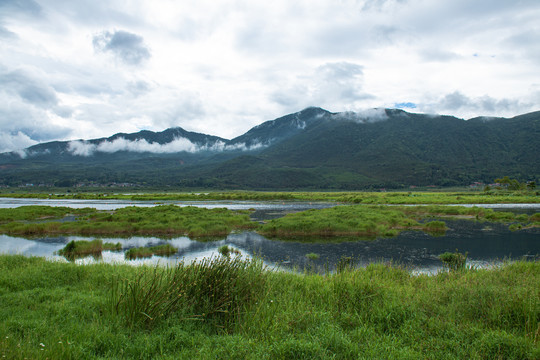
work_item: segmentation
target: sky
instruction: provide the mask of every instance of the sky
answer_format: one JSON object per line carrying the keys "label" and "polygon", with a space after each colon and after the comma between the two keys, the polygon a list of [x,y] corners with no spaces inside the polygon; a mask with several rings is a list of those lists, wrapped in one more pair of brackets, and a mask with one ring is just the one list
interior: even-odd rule
{"label": "sky", "polygon": [[144,130],[160,131],[175,127],[230,139],[240,135],[256,125],[315,105],[333,112],[351,111],[359,112],[375,108],[400,108],[409,112],[452,115],[466,119],[478,116],[514,116],[540,109],[540,0],[232,0],[0,0],[0,152],[14,151],[39,143],[57,140],[91,139]]}

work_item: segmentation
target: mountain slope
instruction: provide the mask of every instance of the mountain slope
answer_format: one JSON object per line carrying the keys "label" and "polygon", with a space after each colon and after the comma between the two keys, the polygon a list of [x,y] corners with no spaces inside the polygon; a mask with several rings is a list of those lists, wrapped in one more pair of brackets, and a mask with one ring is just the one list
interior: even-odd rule
{"label": "mountain slope", "polygon": [[26,159],[12,153],[0,155],[0,184],[9,185],[38,182],[71,185],[82,182],[126,182],[160,186],[169,185],[188,188],[299,189],[358,189],[384,187],[401,187],[411,185],[465,185],[474,181],[491,182],[494,178],[506,175],[522,180],[538,180],[540,173],[539,141],[540,137],[540,111],[511,118],[478,118],[466,120],[453,117],[409,113],[401,110],[375,109],[359,113],[332,113],[319,108],[309,108],[302,111],[263,123],[232,140],[186,131],[180,128],[169,129],[158,133],[147,131],[131,134],[117,134],[109,138],[70,142],[53,142],[34,146],[26,150]]}

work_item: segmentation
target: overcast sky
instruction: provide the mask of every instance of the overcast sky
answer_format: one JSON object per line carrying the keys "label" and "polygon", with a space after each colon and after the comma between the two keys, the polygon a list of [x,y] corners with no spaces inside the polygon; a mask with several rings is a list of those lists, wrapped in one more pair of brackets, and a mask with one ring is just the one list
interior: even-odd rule
{"label": "overcast sky", "polygon": [[170,0],[0,0],[0,152],[11,151],[45,141],[104,137],[120,132],[134,132],[144,129],[158,131],[173,127],[230,138],[240,135],[255,125],[310,106],[319,106],[334,112],[389,107],[414,112],[448,114],[466,118],[482,115],[507,117],[540,109],[540,0],[333,0]]}

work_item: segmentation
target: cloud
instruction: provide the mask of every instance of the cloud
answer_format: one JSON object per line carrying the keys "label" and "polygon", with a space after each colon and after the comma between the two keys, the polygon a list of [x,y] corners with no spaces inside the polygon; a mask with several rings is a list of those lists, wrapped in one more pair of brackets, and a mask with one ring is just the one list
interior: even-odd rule
{"label": "cloud", "polygon": [[511,111],[521,107],[520,101],[515,99],[496,99],[486,95],[478,98],[470,98],[458,91],[445,95],[441,100],[439,104],[443,109],[452,110],[459,110],[465,108],[473,109],[488,113],[492,113],[498,111]]}
{"label": "cloud", "polygon": [[334,114],[333,118],[340,120],[354,121],[360,123],[371,123],[388,120],[388,116],[386,113],[385,109],[381,108],[374,108],[372,109],[367,109],[361,110],[354,112],[342,112]]}
{"label": "cloud", "polygon": [[[21,131],[14,133],[0,131],[0,153],[8,152],[16,150],[20,150],[36,144],[36,141],[32,139]],[[23,158],[26,154],[24,152],[18,151],[19,155]]]}
{"label": "cloud", "polygon": [[93,36],[93,45],[95,50],[102,52],[111,52],[123,62],[130,65],[139,65],[151,57],[150,51],[144,43],[143,37],[129,32],[120,30],[113,32],[106,31]]}
{"label": "cloud", "polygon": [[43,81],[23,70],[15,70],[8,72],[0,73],[0,90],[17,95],[25,101],[32,104],[43,108],[47,108],[58,104],[58,99],[54,90]]}
{"label": "cloud", "polygon": [[285,107],[289,111],[297,111],[298,108],[305,108],[311,106],[316,106],[341,110],[351,108],[360,108],[359,104],[364,100],[374,98],[374,96],[365,92],[363,86],[363,66],[354,63],[346,62],[333,62],[326,63],[315,68],[308,73],[299,74],[296,79],[288,88],[281,86],[271,94],[270,99],[275,102]]}
{"label": "cloud", "polygon": [[42,8],[36,1],[32,0],[2,0],[0,3],[0,15],[11,15],[19,13],[35,15],[40,15],[42,12]]}
{"label": "cloud", "polygon": [[156,142],[149,142],[145,139],[129,140],[122,137],[109,141],[104,141],[97,144],[80,140],[68,142],[68,151],[74,155],[87,157],[92,155],[96,152],[109,153],[114,153],[124,151],[142,153],[146,152],[151,153],[162,154],[184,152],[194,153],[198,152],[207,151],[219,152],[226,151],[246,151],[255,150],[266,146],[258,142],[249,146],[244,143],[239,143],[230,145],[220,141],[209,144],[196,144],[185,138],[179,137],[168,143],[161,144]]}
{"label": "cloud", "polygon": [[418,110],[434,113],[439,113],[446,112],[455,115],[459,114],[464,117],[487,116],[502,116],[513,115],[533,110],[534,104],[519,99],[505,98],[498,99],[487,95],[476,97],[470,97],[459,91],[455,91],[441,97],[432,103],[417,104]]}
{"label": "cloud", "polygon": [[16,39],[17,37],[17,35],[9,30],[5,27],[0,24],[0,38],[9,39]]}

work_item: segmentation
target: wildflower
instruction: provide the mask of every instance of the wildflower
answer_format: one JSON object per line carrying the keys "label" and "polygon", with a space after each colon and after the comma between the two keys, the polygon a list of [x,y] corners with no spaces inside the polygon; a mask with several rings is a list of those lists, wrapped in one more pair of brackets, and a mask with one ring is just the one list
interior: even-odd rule
{"label": "wildflower", "polygon": [[44,347],[46,346],[42,343],[38,344],[42,347]]}

